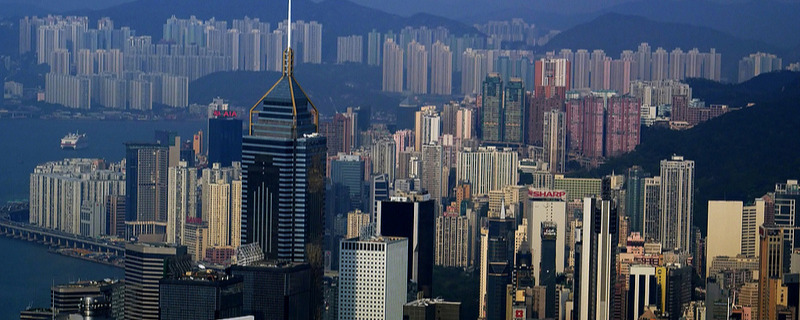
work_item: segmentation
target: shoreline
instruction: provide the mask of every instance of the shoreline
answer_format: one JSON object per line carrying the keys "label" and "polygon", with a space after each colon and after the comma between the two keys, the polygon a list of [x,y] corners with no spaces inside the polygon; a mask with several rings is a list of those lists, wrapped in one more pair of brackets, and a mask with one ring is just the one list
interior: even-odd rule
{"label": "shoreline", "polygon": [[[3,234],[0,235],[8,239],[17,240],[33,244],[39,246],[47,248],[48,253],[82,260],[90,262],[119,268],[124,270],[124,263],[117,264],[112,262],[76,254],[71,254],[68,252],[61,250],[74,250],[74,248],[64,248],[52,246],[34,241],[30,241],[23,238],[19,238]],[[91,252],[94,253],[100,253],[98,252]]]}

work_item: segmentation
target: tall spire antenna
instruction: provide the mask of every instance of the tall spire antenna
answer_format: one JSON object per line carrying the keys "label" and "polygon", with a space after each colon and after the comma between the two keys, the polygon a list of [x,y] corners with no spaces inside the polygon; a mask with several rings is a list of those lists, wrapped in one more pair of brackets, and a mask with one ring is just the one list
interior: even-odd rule
{"label": "tall spire antenna", "polygon": [[288,33],[287,41],[288,39],[287,49],[291,49],[291,45],[292,43],[291,39],[292,33],[292,25],[291,27],[292,21],[291,17],[292,7],[292,1],[288,0],[288,8],[287,29],[287,35]]}

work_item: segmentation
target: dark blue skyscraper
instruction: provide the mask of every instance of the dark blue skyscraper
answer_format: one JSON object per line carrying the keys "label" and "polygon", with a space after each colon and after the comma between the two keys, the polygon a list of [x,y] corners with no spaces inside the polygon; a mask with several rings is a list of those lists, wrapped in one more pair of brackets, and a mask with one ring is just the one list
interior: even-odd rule
{"label": "dark blue skyscraper", "polygon": [[126,143],[126,212],[125,217],[126,221],[161,221],[166,222],[167,206],[167,184],[168,148],[158,144],[148,143]]}
{"label": "dark blue skyscraper", "polygon": [[218,117],[208,119],[208,164],[219,163],[223,166],[230,166],[232,162],[240,162],[242,154],[242,120],[231,118]]}
{"label": "dark blue skyscraper", "polygon": [[242,244],[258,242],[267,259],[277,259],[294,262],[308,262],[311,267],[311,282],[312,294],[309,308],[316,308],[317,318],[321,312],[322,293],[325,176],[326,168],[326,139],[318,134],[318,112],[293,76],[293,51],[288,47],[284,54],[283,75],[250,110],[248,135],[243,138],[242,149]]}
{"label": "dark blue skyscraper", "polygon": [[[364,208],[365,197],[364,190],[364,162],[359,155],[347,155],[341,154],[331,161],[331,180],[333,188],[343,190],[349,196],[346,198],[334,200],[343,204],[339,207],[349,211],[357,209],[365,211],[369,209]],[[336,212],[338,214],[345,212]]]}

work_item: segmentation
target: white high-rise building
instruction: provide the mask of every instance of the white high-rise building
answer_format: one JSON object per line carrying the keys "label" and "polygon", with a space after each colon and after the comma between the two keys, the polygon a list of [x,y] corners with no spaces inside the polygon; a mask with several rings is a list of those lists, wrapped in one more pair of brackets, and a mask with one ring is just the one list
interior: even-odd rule
{"label": "white high-rise building", "polygon": [[439,41],[433,44],[431,54],[431,93],[441,95],[450,95],[452,92],[452,65],[453,55],[448,46]]}
{"label": "white high-rise building", "polygon": [[407,301],[407,275],[408,239],[400,237],[383,237],[379,236],[364,240],[354,239],[345,240],[340,242],[340,254],[338,292],[338,320],[347,320],[374,319],[379,320],[399,320],[403,318],[403,306]]}
{"label": "white high-rise building", "polygon": [[406,56],[406,89],[412,93],[419,94],[428,94],[428,52],[425,46],[413,40],[407,45]]}
{"label": "white high-rise building", "polygon": [[528,193],[530,203],[527,207],[528,211],[524,214],[528,221],[528,240],[532,257],[532,266],[534,271],[533,275],[539,275],[540,265],[542,258],[541,237],[542,225],[545,221],[556,225],[556,243],[555,247],[556,251],[555,261],[556,273],[563,273],[565,268],[565,261],[567,226],[566,192],[559,190],[530,189]]}
{"label": "white high-rise building", "polygon": [[371,158],[372,162],[372,175],[386,174],[389,182],[394,181],[397,161],[396,150],[396,142],[392,139],[382,139],[372,144]]}
{"label": "white high-rise building", "polygon": [[488,195],[489,191],[502,189],[508,185],[515,185],[518,180],[518,153],[510,148],[482,147],[476,149],[466,148],[458,153],[457,160],[456,177],[456,181],[469,181],[472,187],[472,192],[474,196]]}
{"label": "white high-rise building", "polygon": [[382,91],[389,92],[403,92],[403,86],[404,54],[403,49],[390,38],[388,38],[383,46],[383,56],[382,79]]}
{"label": "white high-rise building", "polygon": [[694,161],[686,160],[681,156],[674,156],[669,160],[661,160],[661,182],[660,200],[661,228],[660,237],[663,248],[668,249],[675,249],[680,252],[688,253],[692,237],[692,224],[694,192]]}
{"label": "white high-rise building", "polygon": [[362,63],[363,59],[363,37],[359,35],[350,35],[352,36],[340,37],[337,38],[337,63],[341,64],[347,62]]}
{"label": "white high-rise building", "polygon": [[195,218],[198,213],[198,183],[197,168],[189,167],[186,161],[181,161],[178,166],[168,168],[167,238],[167,243],[179,244],[183,244],[181,237],[184,233],[184,227],[187,217]]}
{"label": "white high-rise building", "polygon": [[[101,159],[90,159],[74,158],[61,161],[49,162],[37,166],[30,176],[30,213],[29,222],[40,227],[53,229],[76,235],[93,236],[106,233],[105,224],[100,224],[99,228],[81,229],[82,220],[95,222],[104,220],[104,212],[106,197],[125,194],[125,178],[124,169],[119,164],[113,164],[107,167]],[[87,207],[86,213],[96,216],[81,218],[81,207]]]}

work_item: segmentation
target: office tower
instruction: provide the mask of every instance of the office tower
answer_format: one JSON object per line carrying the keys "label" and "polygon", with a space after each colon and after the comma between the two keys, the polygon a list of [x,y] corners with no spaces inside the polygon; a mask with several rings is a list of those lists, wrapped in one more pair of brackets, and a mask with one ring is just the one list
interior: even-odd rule
{"label": "office tower", "polygon": [[359,210],[355,210],[347,213],[347,234],[345,239],[350,239],[360,237],[363,235],[364,229],[370,225],[370,217],[369,213],[364,213]]}
{"label": "office tower", "polygon": [[502,141],[503,115],[503,83],[502,79],[498,73],[489,73],[486,77],[482,85],[481,95],[482,99],[481,114],[481,140],[497,142]]}
{"label": "office tower", "polygon": [[428,194],[413,192],[406,193],[397,192],[387,201],[379,201],[376,222],[377,234],[382,236],[397,237],[404,237],[408,239],[408,269],[408,280],[415,282],[424,297],[432,297],[432,285],[434,254],[435,203]]}
{"label": "office tower", "polygon": [[371,179],[370,198],[370,216],[374,218],[376,216],[378,208],[378,201],[384,201],[389,199],[390,189],[390,182],[387,175],[383,174],[384,175],[373,175]]}
{"label": "office tower", "polygon": [[165,222],[167,217],[167,192],[168,174],[167,170],[168,158],[168,148],[155,144],[126,143],[126,221],[160,221]]}
{"label": "office tower", "polygon": [[502,108],[503,112],[502,118],[503,120],[501,125],[503,133],[502,132],[503,141],[509,143],[522,144],[525,140],[525,117],[527,104],[525,100],[526,97],[524,84],[520,78],[511,78],[504,87],[503,100],[503,104]]}
{"label": "office tower", "polygon": [[382,91],[387,92],[403,92],[404,53],[403,49],[390,38],[384,42],[383,47],[382,85]]}
{"label": "office tower", "polygon": [[[559,190],[531,189],[528,193],[528,201],[530,201],[529,212],[524,213],[528,221],[528,241],[532,255],[532,266],[535,276],[539,274],[541,264],[543,259],[547,259],[552,258],[554,262],[555,273],[565,273],[566,249],[567,244],[565,241],[567,233],[566,223],[568,219],[566,206],[567,192]],[[550,227],[555,228],[554,233],[548,231],[546,238],[550,239],[552,237],[555,242],[553,257],[546,256],[543,248],[542,236],[544,233],[543,226],[545,223]]]}
{"label": "office tower", "polygon": [[[279,261],[269,261],[259,260],[264,256],[245,259],[241,259],[241,253],[238,257],[239,264],[230,267],[227,271],[231,276],[240,277],[242,280],[243,314],[254,316],[254,320],[307,320],[314,319],[314,308],[310,308],[313,294],[311,281],[313,272],[311,266],[306,263]],[[261,251],[260,247],[254,249]]]}
{"label": "office tower", "polygon": [[611,288],[616,276],[617,216],[617,209],[614,201],[597,198],[584,198],[583,207],[583,222],[575,254],[576,264],[576,278],[575,307],[575,319],[611,319],[612,302]]}
{"label": "office tower", "polygon": [[234,249],[241,244],[242,190],[242,174],[241,165],[237,162],[233,162],[233,167],[223,167],[218,163],[214,163],[211,168],[204,169],[202,176],[202,220],[208,223],[208,235],[206,242],[210,248],[224,247]]}
{"label": "office tower", "polygon": [[502,189],[506,186],[511,185],[516,185],[518,180],[518,174],[517,169],[519,165],[517,152],[509,148],[481,147],[477,149],[465,148],[458,153],[458,162],[456,170],[456,181],[465,181],[470,183],[472,192],[475,196],[488,195],[489,191]]}
{"label": "office tower", "polygon": [[625,188],[626,192],[625,201],[625,206],[626,214],[630,219],[629,228],[631,232],[636,232],[643,233],[644,229],[644,180],[648,175],[640,166],[633,166],[627,170],[626,175]]}
{"label": "office tower", "polygon": [[656,268],[648,265],[632,265],[630,268],[627,310],[628,319],[638,319],[645,312],[646,308],[657,304],[657,298],[659,292],[655,276]]}
{"label": "office tower", "polygon": [[571,79],[571,68],[570,61],[566,59],[545,59],[544,58],[535,62],[534,94],[535,98],[542,98],[565,97],[567,91],[570,91]]}
{"label": "office tower", "polygon": [[350,35],[352,36],[341,37],[337,37],[337,63],[341,64],[347,62],[362,63],[363,59],[363,37],[359,35]]}
{"label": "office tower", "polygon": [[646,241],[653,242],[661,242],[662,217],[660,204],[661,190],[661,177],[657,176],[652,178],[644,178],[643,197],[643,232],[642,234]]}
{"label": "office tower", "polygon": [[330,161],[331,169],[331,182],[335,188],[342,190],[348,194],[347,199],[338,199],[334,200],[342,203],[342,208],[346,208],[347,211],[363,208],[365,202],[364,187],[365,161],[358,155],[350,155],[340,154]]}
{"label": "office tower", "polygon": [[800,185],[797,180],[787,180],[786,183],[776,183],[774,193],[771,194],[772,199],[772,205],[773,209],[766,212],[769,216],[765,217],[765,222],[770,223],[774,223],[784,228],[784,232],[786,239],[790,241],[791,249],[800,248],[800,237],[795,235],[795,230],[800,224],[800,220],[793,214],[798,211],[797,207],[800,202]]}
{"label": "office tower", "polygon": [[207,319],[220,319],[238,317],[244,315],[242,306],[243,298],[243,285],[242,278],[209,269],[201,269],[188,272],[184,274],[164,278],[159,281],[159,300],[160,320],[184,320]]}
{"label": "office tower", "polygon": [[758,302],[757,319],[777,319],[777,306],[780,299],[780,294],[783,274],[789,272],[790,266],[791,244],[785,237],[783,228],[773,225],[764,225],[759,228],[760,263],[759,265]]}
{"label": "office tower", "polygon": [[107,216],[106,221],[107,222],[106,231],[108,235],[124,238],[125,236],[125,196],[121,195],[111,195],[106,198],[106,212]]}
{"label": "office tower", "polygon": [[272,87],[251,109],[248,135],[243,138],[242,171],[242,244],[259,242],[267,258],[310,263],[312,271],[311,285],[312,289],[311,303],[315,316],[321,313],[323,258],[324,210],[326,139],[318,134],[318,112],[294,77],[293,72],[294,53],[289,46],[284,53],[282,76]]}
{"label": "office tower", "polygon": [[415,147],[414,150],[418,152],[422,152],[422,146],[427,144],[438,143],[441,132],[441,117],[434,106],[423,106],[419,111],[415,112],[415,134],[414,143]]}
{"label": "office tower", "polygon": [[367,64],[373,66],[377,66],[381,64],[381,33],[374,29],[368,33],[367,40]]}
{"label": "office tower", "polygon": [[[558,225],[551,221],[541,222],[541,233],[539,234],[540,242],[540,251],[539,256],[540,262],[538,266],[538,285],[545,288],[545,294],[544,301],[545,309],[544,313],[540,312],[538,316],[542,317],[553,318],[556,314],[555,305],[556,307],[556,286],[557,264],[563,264],[563,259],[559,260],[557,252],[560,248],[563,252],[563,246],[558,248]],[[563,234],[560,241],[563,242]]]}
{"label": "office tower", "polygon": [[439,298],[435,299],[420,299],[409,302],[403,305],[403,319],[412,320],[456,320],[460,319],[461,302],[451,302]]}
{"label": "office tower", "polygon": [[669,79],[678,80],[684,80],[685,76],[686,59],[685,54],[680,48],[676,48],[669,54]]}
{"label": "office tower", "polygon": [[640,141],[640,103],[638,99],[627,97],[613,97],[607,100],[605,116],[605,130],[604,157],[616,157],[629,152],[633,151]]}
{"label": "office tower", "polygon": [[443,172],[443,161],[442,146],[437,144],[427,144],[422,146],[422,174],[420,177],[422,188],[428,192],[430,196],[436,203],[436,213],[440,212],[442,198],[445,194],[442,192],[446,189],[442,185],[447,182],[442,178]]}
{"label": "office tower", "polygon": [[221,117],[209,118],[208,123],[208,163],[219,163],[224,166],[230,166],[232,162],[241,162],[242,148],[242,121],[232,117]]}
{"label": "office tower", "polygon": [[543,127],[543,159],[548,162],[551,172],[556,173],[564,173],[566,170],[566,142],[565,113],[559,110],[551,110],[544,112]]}
{"label": "office tower", "polygon": [[497,320],[506,319],[507,287],[511,282],[511,275],[513,267],[514,253],[514,220],[505,218],[505,209],[502,209],[499,218],[488,218],[488,229],[485,237],[482,238],[482,255],[485,254],[486,258],[482,260],[481,268],[482,278],[485,278],[485,288],[481,293],[486,295],[484,296],[479,295],[479,299],[485,300],[485,314],[483,318],[490,320]]}
{"label": "office tower", "polygon": [[171,274],[181,273],[189,267],[190,258],[187,254],[187,248],[183,246],[174,246],[158,244],[138,243],[126,243],[125,258],[125,319],[159,319],[159,282],[162,278]]}
{"label": "office tower", "polygon": [[440,266],[466,268],[469,264],[469,250],[472,245],[469,235],[470,230],[468,217],[460,215],[456,212],[445,212],[441,215],[437,216],[436,221],[435,265]]}
{"label": "office tower", "polygon": [[397,161],[397,149],[395,141],[392,139],[386,138],[372,143],[371,151],[372,167],[372,175],[386,175],[386,179],[389,181],[395,181],[395,176]]}
{"label": "office tower", "polygon": [[[665,304],[662,312],[668,315],[667,319],[672,320],[679,320],[682,316],[684,305],[689,303],[692,298],[692,277],[693,271],[690,266],[677,264],[667,266],[666,270],[667,274],[666,287],[666,292],[662,300]],[[660,271],[657,269],[657,273]]]}
{"label": "office tower", "polygon": [[[401,319],[403,306],[407,300],[407,280],[403,275],[407,270],[408,245],[409,239],[401,237],[392,237],[382,236],[363,240],[353,239],[345,240],[340,243],[340,263],[338,304],[339,320],[360,319]],[[368,277],[370,282],[364,282]]]}
{"label": "office tower", "polygon": [[[121,299],[121,295],[124,295],[124,287],[122,281],[107,279],[99,281],[79,281],[63,284],[53,285],[50,290],[51,306],[58,315],[65,315],[81,313],[83,311],[82,304],[94,302],[106,305],[108,309],[113,309],[118,312],[113,316],[123,316],[119,310],[124,308],[124,300]],[[104,316],[112,316],[110,313]],[[87,310],[91,306],[86,306]]]}
{"label": "office tower", "polygon": [[408,43],[406,53],[406,89],[412,93],[417,94],[428,94],[428,52],[425,46],[413,40],[412,42]]}
{"label": "office tower", "polygon": [[[587,178],[568,178],[560,174],[554,175],[553,186],[553,190],[563,190],[567,193],[566,198],[568,203],[575,202],[576,200],[582,203],[584,197],[590,197],[600,195],[601,191],[601,179]],[[581,204],[580,209],[584,206]]]}
{"label": "office tower", "polygon": [[194,218],[198,216],[199,211],[199,207],[197,202],[199,198],[198,191],[198,178],[197,169],[188,167],[186,161],[181,161],[178,166],[168,168],[167,207],[167,234],[166,239],[168,243],[179,244],[183,244],[181,238],[183,234],[183,226],[187,218]]}
{"label": "office tower", "polygon": [[432,45],[431,58],[431,94],[438,95],[450,95],[452,92],[453,54],[450,50],[450,47],[438,41]]}
{"label": "office tower", "polygon": [[660,176],[661,182],[660,198],[661,222],[660,238],[664,249],[675,249],[679,252],[689,253],[690,248],[694,191],[694,161],[684,159],[684,157],[675,155],[669,160],[662,160]]}
{"label": "office tower", "polygon": [[656,51],[651,54],[651,80],[656,81],[664,80],[668,79],[669,66],[668,53],[663,48],[659,47]]}
{"label": "office tower", "polygon": [[706,275],[710,275],[711,262],[718,256],[735,257],[742,253],[744,231],[743,226],[743,205],[741,201],[708,201],[708,221],[709,221],[706,240]]}

